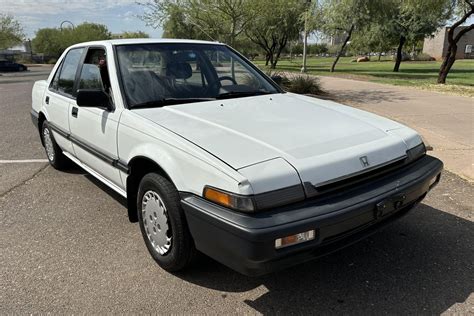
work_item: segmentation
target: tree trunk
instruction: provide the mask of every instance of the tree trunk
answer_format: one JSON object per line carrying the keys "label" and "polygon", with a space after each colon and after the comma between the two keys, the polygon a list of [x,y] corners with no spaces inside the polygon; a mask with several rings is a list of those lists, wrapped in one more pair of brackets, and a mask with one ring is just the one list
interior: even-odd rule
{"label": "tree trunk", "polygon": [[393,72],[398,72],[399,70],[402,59],[402,52],[403,46],[406,40],[406,39],[403,35],[401,36],[400,37],[399,44],[397,50],[396,60]]}
{"label": "tree trunk", "polygon": [[281,53],[281,52],[283,48],[279,48],[273,61],[272,60],[272,64],[271,69],[276,69],[276,66],[279,60]]}
{"label": "tree trunk", "polygon": [[336,58],[333,63],[331,67],[330,72],[334,72],[335,71],[335,67],[338,61],[342,55],[344,51],[348,41],[350,40],[354,27],[354,25],[352,25],[343,44],[341,48],[338,52]]}
{"label": "tree trunk", "polygon": [[382,52],[379,52],[378,56],[378,60],[380,63],[381,60]]}
{"label": "tree trunk", "polygon": [[275,69],[276,65],[274,62],[274,55],[273,51],[270,55],[270,67],[271,69]]}
{"label": "tree trunk", "polygon": [[437,82],[439,84],[445,84],[447,76],[456,59],[457,45],[457,44],[452,45],[449,45],[447,54],[443,61],[442,65],[441,65]]}
{"label": "tree trunk", "polygon": [[439,75],[437,81],[438,84],[445,84],[448,75],[450,70],[455,62],[456,58],[457,48],[457,44],[463,35],[470,31],[474,29],[474,23],[465,28],[461,29],[454,38],[454,33],[457,27],[464,23],[474,12],[474,4],[468,0],[465,0],[468,5],[470,6],[470,10],[465,13],[460,20],[455,23],[450,27],[449,27],[447,35],[448,43],[447,55],[446,55],[440,68]]}
{"label": "tree trunk", "polygon": [[268,66],[270,59],[270,53],[267,52],[265,58],[265,66]]}

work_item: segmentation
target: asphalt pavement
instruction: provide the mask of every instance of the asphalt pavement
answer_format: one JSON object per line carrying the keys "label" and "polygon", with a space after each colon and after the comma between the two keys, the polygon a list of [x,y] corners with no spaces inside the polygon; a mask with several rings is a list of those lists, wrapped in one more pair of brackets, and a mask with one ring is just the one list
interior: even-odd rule
{"label": "asphalt pavement", "polygon": [[5,81],[0,77],[0,210],[0,314],[62,313],[206,313],[227,314],[252,313],[277,314],[474,314],[474,215],[473,208],[474,186],[453,173],[445,172],[440,183],[417,208],[408,215],[365,240],[324,258],[259,278],[245,277],[202,255],[192,268],[183,273],[171,274],[164,271],[149,256],[137,225],[129,222],[123,199],[77,167],[62,173],[47,165],[37,132],[31,123],[30,114],[32,81],[43,76],[31,75]]}

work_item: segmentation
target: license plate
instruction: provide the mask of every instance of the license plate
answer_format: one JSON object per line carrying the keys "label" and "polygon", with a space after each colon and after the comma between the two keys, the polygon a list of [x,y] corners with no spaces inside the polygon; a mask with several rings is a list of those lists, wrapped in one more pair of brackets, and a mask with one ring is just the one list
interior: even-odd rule
{"label": "license plate", "polygon": [[375,214],[375,218],[378,218],[383,217],[405,206],[406,195],[404,194],[398,194],[383,200],[376,204]]}

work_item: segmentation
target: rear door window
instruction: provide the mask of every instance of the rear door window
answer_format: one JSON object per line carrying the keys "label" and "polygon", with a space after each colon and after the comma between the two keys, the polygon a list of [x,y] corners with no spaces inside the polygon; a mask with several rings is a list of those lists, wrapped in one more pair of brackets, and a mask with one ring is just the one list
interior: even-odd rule
{"label": "rear door window", "polygon": [[[63,62],[59,76],[57,82],[57,91],[65,95],[73,97],[73,95],[75,78],[79,63],[84,49],[82,48],[76,48],[78,49],[73,49],[68,52]],[[53,79],[53,88],[55,83]]]}

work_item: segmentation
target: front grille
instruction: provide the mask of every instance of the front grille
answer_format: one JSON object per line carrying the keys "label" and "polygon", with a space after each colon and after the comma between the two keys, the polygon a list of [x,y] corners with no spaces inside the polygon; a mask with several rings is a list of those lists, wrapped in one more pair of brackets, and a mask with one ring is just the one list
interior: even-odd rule
{"label": "front grille", "polygon": [[361,185],[370,181],[372,181],[382,177],[387,174],[401,168],[407,164],[407,160],[406,157],[403,157],[398,160],[377,168],[377,167],[371,170],[351,176],[346,177],[343,179],[337,180],[333,182],[317,186],[313,186],[310,182],[305,182],[305,188],[307,193],[309,197],[318,196],[330,193],[336,191],[342,191],[347,188],[351,188],[357,185]]}
{"label": "front grille", "polygon": [[304,191],[301,184],[296,185],[273,191],[258,194],[254,196],[254,199],[257,209],[260,210],[266,209],[296,202],[304,200],[305,196]]}

